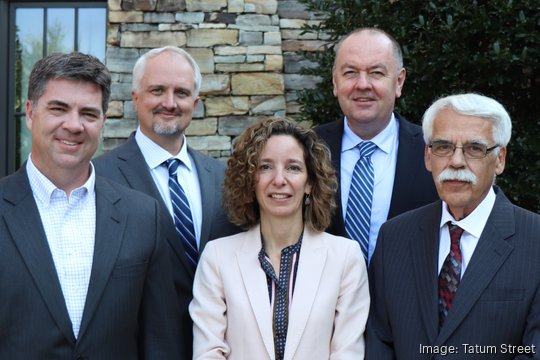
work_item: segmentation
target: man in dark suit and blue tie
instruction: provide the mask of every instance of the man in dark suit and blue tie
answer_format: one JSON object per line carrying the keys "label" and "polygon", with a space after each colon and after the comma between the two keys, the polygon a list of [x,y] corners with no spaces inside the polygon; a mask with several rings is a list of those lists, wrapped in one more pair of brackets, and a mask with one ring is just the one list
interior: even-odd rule
{"label": "man in dark suit and blue tie", "polygon": [[169,246],[177,295],[177,312],[181,314],[181,335],[177,340],[182,346],[182,359],[192,359],[192,323],[187,309],[192,297],[192,285],[199,255],[208,241],[240,231],[229,222],[221,206],[221,189],[224,173],[225,164],[188,147],[185,131],[191,122],[193,113],[197,106],[201,84],[201,75],[198,65],[188,53],[173,45],[148,51],[138,59],[133,70],[132,98],[139,122],[139,127],[126,143],[95,160],[97,173],[149,195],[157,199],[163,212],[168,213],[161,226]]}
{"label": "man in dark suit and blue tie", "polygon": [[349,33],[335,46],[336,55],[333,68],[333,78],[334,94],[337,98],[345,118],[319,126],[315,130],[328,145],[332,155],[332,161],[339,179],[339,190],[336,195],[337,208],[328,232],[359,241],[365,257],[369,260],[375,248],[379,228],[386,220],[404,212],[435,201],[437,196],[433,181],[423,164],[424,143],[420,126],[412,124],[394,111],[395,99],[400,97],[406,76],[400,45],[390,35],[380,29],[362,28]]}
{"label": "man in dark suit and blue tie", "polygon": [[391,219],[380,228],[377,247],[370,266],[370,285],[372,300],[367,329],[367,360],[410,360],[433,359],[456,360],[481,360],[540,359],[540,353],[540,216],[512,204],[494,183],[495,177],[503,173],[511,131],[510,117],[502,105],[493,99],[476,94],[462,94],[445,97],[435,102],[424,114],[423,129],[426,142],[425,165],[432,174],[441,200]]}
{"label": "man in dark suit and blue tie", "polygon": [[110,73],[97,58],[79,53],[50,55],[38,61],[30,73],[26,106],[26,124],[32,135],[32,151],[27,161],[16,173],[0,180],[0,359],[94,359],[107,360],[130,359],[180,359],[178,315],[174,287],[167,246],[160,233],[161,209],[154,199],[96,175],[90,160],[98,146],[105,119],[110,90]]}

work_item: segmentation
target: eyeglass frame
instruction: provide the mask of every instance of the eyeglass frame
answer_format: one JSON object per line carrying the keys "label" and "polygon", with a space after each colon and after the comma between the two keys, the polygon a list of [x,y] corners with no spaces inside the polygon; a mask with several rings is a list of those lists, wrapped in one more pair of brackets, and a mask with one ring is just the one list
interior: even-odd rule
{"label": "eyeglass frame", "polygon": [[[456,149],[461,149],[464,157],[468,159],[482,159],[486,157],[490,152],[502,145],[496,144],[490,148],[486,144],[478,143],[467,143],[461,146],[457,146],[456,144],[442,140],[438,141],[434,141],[430,142],[428,146],[430,149],[432,154],[439,157],[452,157],[455,153]],[[472,146],[470,145],[485,147],[484,155],[480,157],[473,157],[466,153],[465,147]],[[439,145],[437,144],[444,145],[448,145],[453,147],[452,151],[448,155],[444,155],[436,154],[433,150],[433,145]]]}

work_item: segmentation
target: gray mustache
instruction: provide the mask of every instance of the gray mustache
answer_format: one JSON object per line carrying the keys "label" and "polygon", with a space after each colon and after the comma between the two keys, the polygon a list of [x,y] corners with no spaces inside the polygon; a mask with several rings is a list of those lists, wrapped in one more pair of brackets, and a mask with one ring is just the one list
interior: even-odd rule
{"label": "gray mustache", "polygon": [[445,169],[438,177],[438,182],[442,183],[442,182],[454,180],[467,182],[473,184],[473,185],[477,183],[477,179],[476,175],[469,170],[463,169],[459,170],[451,169]]}

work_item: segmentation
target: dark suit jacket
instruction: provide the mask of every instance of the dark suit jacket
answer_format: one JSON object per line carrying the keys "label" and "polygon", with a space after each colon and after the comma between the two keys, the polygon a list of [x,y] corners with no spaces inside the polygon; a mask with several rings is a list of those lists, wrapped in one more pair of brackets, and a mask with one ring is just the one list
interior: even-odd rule
{"label": "dark suit jacket", "polygon": [[[221,189],[224,173],[224,164],[219,161],[188,148],[188,152],[193,159],[198,172],[201,191],[202,207],[202,223],[200,245],[200,253],[208,241],[240,232],[240,230],[229,222],[221,204]],[[97,173],[129,187],[147,194],[158,200],[163,213],[169,214],[167,207],[151,175],[142,153],[135,140],[134,136],[130,136],[126,143],[109,152],[93,161]],[[172,216],[164,216],[161,226],[170,248],[175,283],[178,301],[177,310],[181,315],[181,337],[177,340],[181,342],[183,359],[192,359],[192,322],[188,312],[188,306],[192,298],[192,289],[194,273],[186,258],[182,241],[176,232]]]}
{"label": "dark suit jacket", "polygon": [[154,199],[96,176],[96,227],[94,255],[88,291],[78,339],[75,339],[55,267],[35,200],[34,199],[24,165],[16,174],[0,179],[0,359],[80,359],[179,359],[178,328],[179,314],[175,311],[174,290],[167,248],[159,233],[160,207]]}
{"label": "dark suit jacket", "polygon": [[[406,211],[411,210],[438,200],[438,196],[433,182],[432,175],[426,170],[424,162],[424,153],[425,145],[420,127],[409,122],[399,115],[395,114],[399,123],[398,150],[394,183],[388,218],[394,217]],[[319,126],[315,130],[318,134],[327,144],[331,152],[333,166],[336,169],[339,185],[336,195],[336,201],[337,207],[333,215],[332,222],[327,232],[340,236],[347,236],[345,231],[341,197],[341,155],[342,139],[344,131],[344,119]]]}
{"label": "dark suit jacket", "polygon": [[[439,227],[441,215],[441,205],[440,201],[402,215],[385,223],[380,229],[377,247],[371,262],[369,275],[372,300],[366,338],[368,360],[419,360],[424,359],[463,360],[478,359],[491,360],[540,358],[540,216],[511,204],[501,191],[496,188],[496,202],[458,288],[452,307],[439,333],[438,326],[438,267]],[[528,356],[505,352],[504,344],[517,345],[536,345],[536,353]],[[459,354],[435,355],[420,351],[420,345],[435,346],[430,352],[443,350],[450,346],[455,346]],[[466,353],[464,344],[482,346],[471,353]],[[482,350],[495,351],[481,355]]]}

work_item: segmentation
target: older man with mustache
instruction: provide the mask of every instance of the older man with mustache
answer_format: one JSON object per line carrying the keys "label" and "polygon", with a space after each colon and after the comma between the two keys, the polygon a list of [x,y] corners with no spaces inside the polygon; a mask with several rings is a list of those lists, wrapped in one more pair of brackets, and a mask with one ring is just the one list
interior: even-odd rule
{"label": "older man with mustache", "polygon": [[511,136],[511,120],[504,107],[493,99],[476,94],[463,94],[445,97],[435,102],[424,114],[425,165],[432,174],[441,201],[406,213],[382,225],[370,269],[370,287],[372,299],[367,331],[367,358],[379,360],[391,359],[402,360],[435,359],[457,360],[482,359],[496,360],[509,359],[538,359],[540,355],[540,269],[537,265],[540,256],[540,216],[513,205],[493,182],[504,170],[508,143]]}

